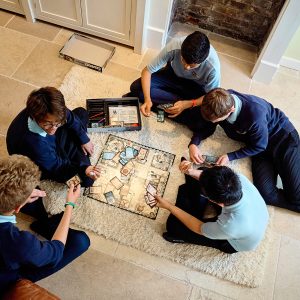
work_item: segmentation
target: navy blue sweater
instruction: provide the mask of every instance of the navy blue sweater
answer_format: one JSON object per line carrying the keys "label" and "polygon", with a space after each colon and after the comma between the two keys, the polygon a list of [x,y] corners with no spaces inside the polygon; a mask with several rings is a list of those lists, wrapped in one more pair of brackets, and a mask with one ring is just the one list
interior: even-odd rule
{"label": "navy blue sweater", "polygon": [[[67,174],[72,164],[68,157],[63,156],[56,143],[56,139],[55,135],[47,135],[44,137],[36,133],[30,131],[28,127],[28,111],[25,109],[18,114],[9,127],[6,140],[8,152],[10,154],[19,154],[27,156],[39,166],[42,172],[42,179],[47,178],[53,179],[60,178],[64,173]],[[67,121],[63,126],[72,130],[78,138],[81,144],[86,144],[89,140],[84,127],[76,115],[67,109]],[[86,168],[88,165],[83,161],[79,167]]]}
{"label": "navy blue sweater", "polygon": [[209,136],[213,133],[212,127],[216,128],[219,124],[224,130],[228,137],[235,140],[244,142],[245,146],[238,150],[228,153],[229,160],[233,160],[255,155],[263,151],[267,148],[269,142],[281,129],[288,133],[296,129],[293,125],[282,111],[277,108],[274,108],[270,103],[263,99],[256,96],[243,94],[232,90],[227,90],[232,94],[237,96],[241,100],[242,104],[241,110],[235,122],[232,124],[225,120],[217,123],[208,122],[207,128],[199,130],[195,129],[191,142],[191,144],[199,145],[201,141]]}
{"label": "navy blue sweater", "polygon": [[16,271],[22,267],[40,267],[45,266],[54,267],[60,262],[63,256],[64,244],[58,240],[48,241],[39,241],[32,233],[25,231],[21,231],[11,222],[0,223],[0,272],[12,271],[12,270]]}

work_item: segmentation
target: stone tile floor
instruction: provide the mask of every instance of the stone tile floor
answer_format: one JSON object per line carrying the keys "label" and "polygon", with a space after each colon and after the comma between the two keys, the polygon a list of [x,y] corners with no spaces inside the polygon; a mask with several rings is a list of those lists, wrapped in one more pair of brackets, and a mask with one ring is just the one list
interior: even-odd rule
{"label": "stone tile floor", "polygon": [[[89,251],[65,269],[38,283],[64,299],[190,299],[287,299],[300,299],[300,235],[300,216],[295,213],[276,208],[274,220],[275,238],[269,254],[263,285],[254,289],[242,287],[187,268],[164,259],[152,256],[101,237],[89,232],[92,243]],[[26,22],[25,18],[0,10],[0,137],[0,157],[7,155],[5,140],[6,131],[12,119],[24,106],[29,91],[42,86],[51,85],[58,87],[73,64],[58,58],[58,51],[73,32],[50,24],[39,22],[33,24]],[[298,71],[281,68],[270,85],[267,85],[251,80],[250,74],[255,62],[256,54],[251,47],[208,32],[209,38],[219,54],[222,71],[222,87],[233,88],[243,92],[252,93],[264,97],[287,113],[299,130],[300,126],[300,76]],[[143,56],[134,53],[132,49],[116,44],[117,50],[105,72],[115,77],[138,78],[141,70],[159,51],[149,49]],[[191,32],[193,28],[183,26],[173,29],[169,38]],[[18,219],[18,225],[22,228],[27,229],[31,219],[21,214]]]}

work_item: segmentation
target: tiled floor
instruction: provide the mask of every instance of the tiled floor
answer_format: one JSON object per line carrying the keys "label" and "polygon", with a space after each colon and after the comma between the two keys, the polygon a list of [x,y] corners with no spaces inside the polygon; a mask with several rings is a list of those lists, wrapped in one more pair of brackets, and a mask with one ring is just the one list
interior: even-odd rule
{"label": "tiled floor", "polygon": [[[187,268],[124,246],[90,233],[92,244],[89,251],[72,264],[56,274],[40,282],[41,285],[65,299],[197,299],[300,299],[300,234],[300,216],[292,212],[276,209],[274,223],[276,233],[270,252],[263,285],[255,289],[245,288]],[[27,23],[24,18],[0,10],[0,135],[0,156],[6,156],[5,137],[8,126],[15,115],[23,108],[27,96],[32,89],[42,86],[51,85],[58,87],[73,64],[58,58],[58,51],[73,32],[45,23]],[[251,47],[208,33],[210,39],[219,54],[222,70],[222,86],[263,96],[286,112],[300,130],[300,79],[299,72],[282,68],[269,86],[251,80],[249,76],[255,61],[255,53]],[[117,51],[104,72],[116,77],[124,76],[133,80],[138,77],[142,68],[158,51],[150,50],[143,56],[137,55],[129,48],[117,45]],[[23,216],[19,220],[19,227],[28,228],[29,220]],[[191,28],[178,28],[172,34],[190,33]]]}

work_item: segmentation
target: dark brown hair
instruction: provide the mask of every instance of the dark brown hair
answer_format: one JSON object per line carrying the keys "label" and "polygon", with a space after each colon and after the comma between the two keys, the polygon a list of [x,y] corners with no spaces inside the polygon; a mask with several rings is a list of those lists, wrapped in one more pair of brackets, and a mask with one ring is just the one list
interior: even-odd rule
{"label": "dark brown hair", "polygon": [[27,100],[26,106],[29,116],[37,122],[41,121],[45,118],[46,114],[50,114],[56,116],[59,122],[64,123],[66,119],[66,107],[64,97],[60,91],[53,87],[46,87],[36,90],[32,91]]}
{"label": "dark brown hair", "polygon": [[5,213],[9,212],[13,210],[18,206],[22,205],[27,199],[30,195],[35,187],[39,184],[40,178],[41,173],[38,167],[27,157],[20,155],[13,155],[0,159],[0,213]]}
{"label": "dark brown hair", "polygon": [[217,88],[210,91],[210,92],[205,95],[201,106],[201,111],[203,118],[209,121],[213,121],[214,120],[222,117],[226,115],[230,112],[230,110],[234,105],[234,99],[230,93],[226,90],[221,88]]}

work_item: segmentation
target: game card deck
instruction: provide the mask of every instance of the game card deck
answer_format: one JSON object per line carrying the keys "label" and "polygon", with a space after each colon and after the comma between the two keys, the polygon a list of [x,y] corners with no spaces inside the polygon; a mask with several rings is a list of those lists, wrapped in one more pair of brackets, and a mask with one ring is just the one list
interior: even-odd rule
{"label": "game card deck", "polygon": [[159,109],[160,109],[164,110],[174,106],[172,103],[167,103],[163,104],[160,104],[156,107]]}
{"label": "game card deck", "polygon": [[164,122],[165,118],[165,114],[164,110],[158,110],[157,113],[157,122]]}
{"label": "game card deck", "polygon": [[115,198],[113,193],[114,192],[110,191],[105,193],[104,194],[106,200],[109,204],[113,204],[115,202]]}
{"label": "game card deck", "polygon": [[74,186],[75,187],[82,182],[81,181],[81,180],[79,176],[77,175],[75,175],[75,176],[71,178],[67,181],[66,182],[67,185],[70,189],[70,187],[73,182]]}
{"label": "game card deck", "polygon": [[149,194],[153,196],[155,195],[157,191],[155,187],[149,183],[148,184],[146,189]]}

